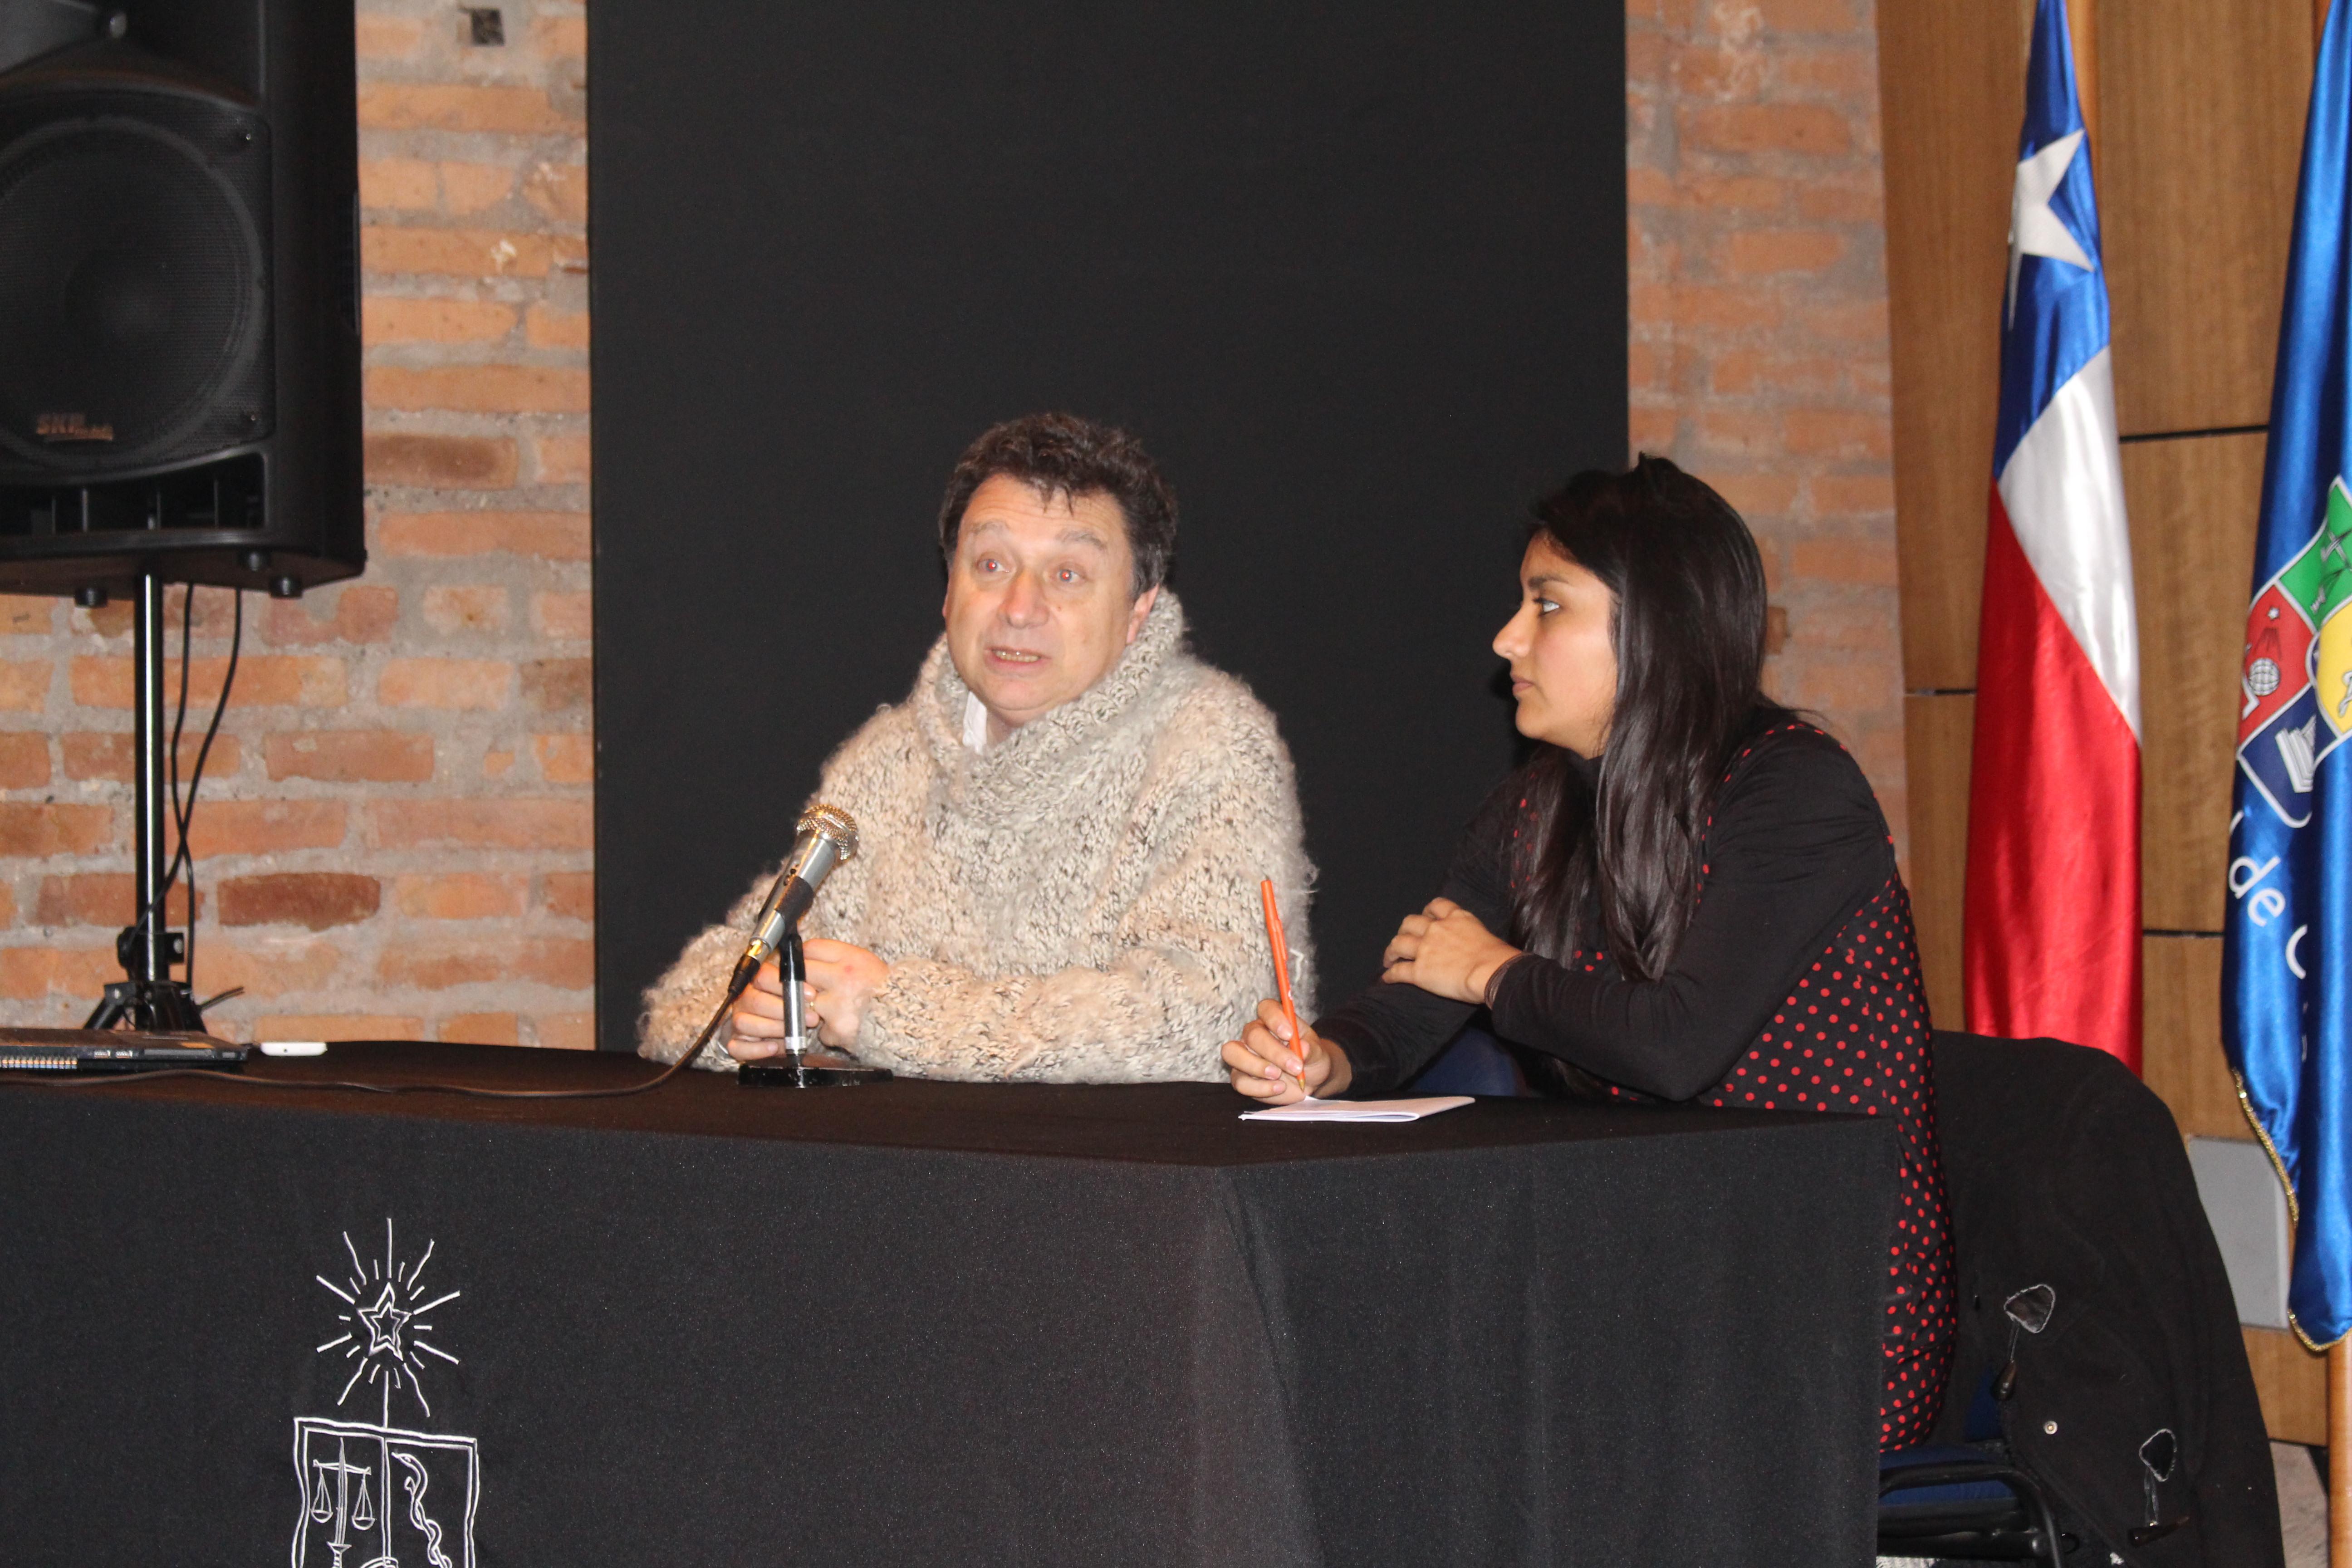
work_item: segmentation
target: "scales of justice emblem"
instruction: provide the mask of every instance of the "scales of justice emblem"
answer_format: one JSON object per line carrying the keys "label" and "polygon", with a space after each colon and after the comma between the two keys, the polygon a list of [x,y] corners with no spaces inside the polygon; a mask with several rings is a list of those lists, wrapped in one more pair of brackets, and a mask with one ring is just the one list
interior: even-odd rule
{"label": "scales of justice emblem", "polygon": [[413,1398],[425,1420],[432,1414],[423,1377],[436,1362],[456,1367],[459,1359],[434,1344],[432,1312],[459,1299],[458,1289],[440,1290],[424,1282],[434,1245],[409,1262],[395,1251],[393,1224],[387,1217],[382,1256],[362,1257],[347,1231],[342,1237],[350,1272],[340,1281],[320,1273],[315,1279],[334,1299],[336,1332],[315,1351],[352,1368],[336,1403],[339,1410],[357,1396],[362,1415],[371,1391],[376,1393],[377,1422],[304,1415],[296,1419],[293,1456],[300,1502],[291,1549],[292,1568],[475,1568],[473,1524],[480,1487],[477,1439],[393,1426],[395,1397]]}

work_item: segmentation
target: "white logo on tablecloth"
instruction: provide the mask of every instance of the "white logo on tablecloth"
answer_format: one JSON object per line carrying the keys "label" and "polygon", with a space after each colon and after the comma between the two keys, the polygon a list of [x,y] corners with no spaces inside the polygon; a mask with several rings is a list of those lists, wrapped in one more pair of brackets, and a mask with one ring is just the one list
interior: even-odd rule
{"label": "white logo on tablecloth", "polygon": [[479,1491],[479,1461],[476,1438],[394,1426],[394,1396],[413,1398],[423,1418],[432,1415],[425,1379],[437,1363],[456,1367],[460,1360],[435,1344],[433,1313],[460,1298],[458,1289],[438,1290],[424,1281],[434,1244],[412,1262],[398,1258],[391,1219],[386,1219],[382,1257],[362,1258],[347,1231],[342,1237],[348,1269],[340,1281],[320,1273],[316,1281],[336,1299],[335,1333],[315,1350],[352,1368],[336,1405],[377,1393],[378,1422],[308,1415],[295,1420],[294,1460],[301,1500],[291,1551],[293,1568],[474,1568],[473,1522]]}

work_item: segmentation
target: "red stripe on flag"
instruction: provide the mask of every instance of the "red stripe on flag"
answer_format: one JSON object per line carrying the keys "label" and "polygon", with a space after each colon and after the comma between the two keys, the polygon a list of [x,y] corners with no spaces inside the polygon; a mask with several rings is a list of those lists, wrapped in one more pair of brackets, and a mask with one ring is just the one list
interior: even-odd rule
{"label": "red stripe on flag", "polygon": [[1970,1031],[2012,1037],[2052,1037],[2105,1049],[2137,1071],[2141,1064],[2140,758],[2137,740],[2030,564],[1996,489],[1992,497],[1987,546],[1969,800],[1964,971],[1968,1024]]}

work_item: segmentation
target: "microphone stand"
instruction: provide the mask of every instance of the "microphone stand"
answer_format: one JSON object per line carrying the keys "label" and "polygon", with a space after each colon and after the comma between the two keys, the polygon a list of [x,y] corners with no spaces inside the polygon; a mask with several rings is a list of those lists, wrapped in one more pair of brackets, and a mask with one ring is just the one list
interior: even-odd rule
{"label": "microphone stand", "polygon": [[855,1058],[823,1047],[806,1023],[804,994],[805,963],[801,932],[796,926],[786,933],[778,951],[777,960],[783,997],[785,1029],[781,1056],[740,1064],[738,1082],[747,1086],[795,1088],[844,1087],[887,1080],[893,1076],[890,1069],[858,1062]]}

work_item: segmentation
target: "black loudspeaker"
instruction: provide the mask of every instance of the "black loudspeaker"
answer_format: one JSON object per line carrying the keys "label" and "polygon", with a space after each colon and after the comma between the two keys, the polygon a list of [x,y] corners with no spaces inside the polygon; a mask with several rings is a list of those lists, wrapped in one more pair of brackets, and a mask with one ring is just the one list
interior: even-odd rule
{"label": "black loudspeaker", "polygon": [[347,0],[149,0],[101,10],[58,0],[0,0],[0,590],[95,596],[130,591],[143,570],[169,580],[293,594],[359,573],[364,564],[353,13]]}

